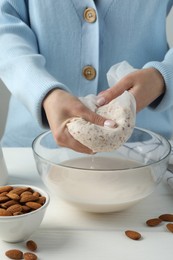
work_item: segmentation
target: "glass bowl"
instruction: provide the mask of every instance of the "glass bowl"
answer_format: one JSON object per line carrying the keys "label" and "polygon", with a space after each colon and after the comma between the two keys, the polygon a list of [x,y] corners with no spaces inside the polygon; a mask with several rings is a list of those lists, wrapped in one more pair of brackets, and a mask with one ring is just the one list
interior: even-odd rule
{"label": "glass bowl", "polygon": [[122,146],[118,149],[111,152],[104,152],[90,155],[79,153],[67,148],[59,147],[54,140],[51,131],[46,132],[38,136],[33,142],[32,148],[37,168],[40,175],[44,183],[53,195],[62,199],[80,209],[90,212],[114,212],[126,209],[150,195],[155,189],[160,182],[166,170],[171,149],[170,144],[165,138],[157,134],[147,130],[138,128],[135,128],[129,140]]}

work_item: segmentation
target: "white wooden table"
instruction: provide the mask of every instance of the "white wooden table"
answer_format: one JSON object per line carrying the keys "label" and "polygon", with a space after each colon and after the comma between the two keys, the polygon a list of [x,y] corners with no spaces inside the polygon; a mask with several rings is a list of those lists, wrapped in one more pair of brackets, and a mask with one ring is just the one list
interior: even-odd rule
{"label": "white wooden table", "polygon": [[[153,194],[138,204],[128,210],[117,213],[103,214],[94,214],[82,212],[51,196],[51,201],[43,221],[40,227],[30,238],[37,242],[38,246],[37,254],[40,260],[116,260],[170,260],[173,256],[173,233],[168,232],[165,226],[165,223],[153,228],[146,226],[145,222],[147,219],[157,217],[164,213],[173,213],[173,191],[168,185],[161,183]],[[46,189],[37,172],[31,148],[4,148],[3,151],[9,174],[9,184],[32,184]],[[5,260],[4,252],[9,249],[18,248],[25,252],[23,243],[12,244],[0,241],[0,259]],[[125,236],[124,231],[128,229],[136,230],[141,233],[142,239],[138,241],[131,240]]]}

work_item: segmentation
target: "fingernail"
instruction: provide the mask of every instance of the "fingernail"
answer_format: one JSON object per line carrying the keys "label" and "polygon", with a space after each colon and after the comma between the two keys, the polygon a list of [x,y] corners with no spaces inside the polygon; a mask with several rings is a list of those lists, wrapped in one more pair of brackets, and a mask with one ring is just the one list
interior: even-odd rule
{"label": "fingernail", "polygon": [[104,97],[100,96],[98,96],[96,102],[97,105],[100,106],[104,105],[106,101]]}
{"label": "fingernail", "polygon": [[104,126],[112,128],[117,127],[117,126],[116,122],[115,122],[111,120],[107,120],[104,122]]}

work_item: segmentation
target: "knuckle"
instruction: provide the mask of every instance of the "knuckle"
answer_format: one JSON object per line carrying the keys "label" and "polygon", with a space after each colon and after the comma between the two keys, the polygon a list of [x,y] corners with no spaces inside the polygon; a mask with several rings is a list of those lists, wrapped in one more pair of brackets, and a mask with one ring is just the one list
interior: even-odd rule
{"label": "knuckle", "polygon": [[64,135],[64,133],[63,135],[60,131],[56,130],[53,135],[54,135],[54,139],[55,139],[57,144],[62,146],[63,145],[64,145],[66,139]]}
{"label": "knuckle", "polygon": [[93,121],[91,122],[97,125],[101,125],[100,126],[104,125],[104,123],[105,119],[97,114],[93,113],[91,121]]}
{"label": "knuckle", "polygon": [[81,102],[76,102],[72,108],[72,111],[73,115],[77,116],[81,116],[79,115],[85,113],[86,108],[85,107]]}

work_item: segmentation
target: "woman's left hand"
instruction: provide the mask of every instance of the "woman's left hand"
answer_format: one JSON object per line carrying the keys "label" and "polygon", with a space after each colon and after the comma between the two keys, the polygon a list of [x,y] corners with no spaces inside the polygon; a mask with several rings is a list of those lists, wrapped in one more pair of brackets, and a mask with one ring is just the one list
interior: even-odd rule
{"label": "woman's left hand", "polygon": [[148,68],[144,69],[138,70],[129,74],[124,77],[115,85],[107,90],[100,93],[97,98],[97,104],[100,106],[108,103],[112,100],[120,95],[126,90],[127,90],[133,94],[136,100],[136,108],[137,112],[138,112],[149,105],[150,104],[161,95],[165,92],[165,85],[164,80],[162,76],[159,71],[154,68]]}

